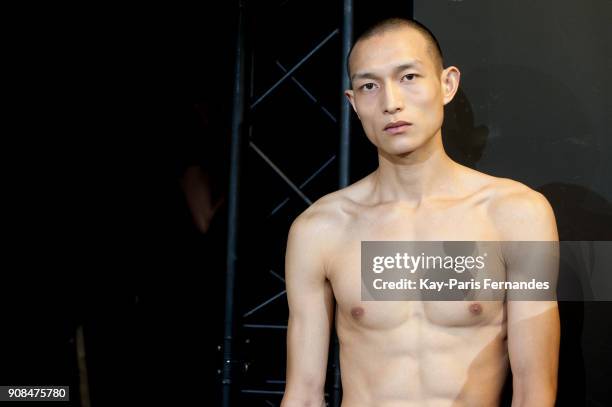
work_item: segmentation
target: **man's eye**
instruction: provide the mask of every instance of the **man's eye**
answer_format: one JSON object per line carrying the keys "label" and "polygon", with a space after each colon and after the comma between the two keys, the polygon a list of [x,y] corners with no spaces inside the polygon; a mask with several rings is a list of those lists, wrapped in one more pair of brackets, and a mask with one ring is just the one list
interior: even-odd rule
{"label": "man's eye", "polygon": [[409,80],[413,80],[414,78],[415,76],[416,78],[416,74],[408,74],[404,75],[404,78],[407,78]]}
{"label": "man's eye", "polygon": [[370,90],[374,89],[375,84],[373,83],[367,83],[363,85],[362,84],[361,89]]}

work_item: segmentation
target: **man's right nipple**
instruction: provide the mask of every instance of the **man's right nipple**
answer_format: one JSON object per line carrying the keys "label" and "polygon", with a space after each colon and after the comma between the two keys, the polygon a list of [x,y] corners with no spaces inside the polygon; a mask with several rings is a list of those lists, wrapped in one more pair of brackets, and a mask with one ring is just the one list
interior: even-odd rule
{"label": "man's right nipple", "polygon": [[355,319],[360,318],[364,315],[365,311],[362,307],[353,307],[351,310],[351,314]]}

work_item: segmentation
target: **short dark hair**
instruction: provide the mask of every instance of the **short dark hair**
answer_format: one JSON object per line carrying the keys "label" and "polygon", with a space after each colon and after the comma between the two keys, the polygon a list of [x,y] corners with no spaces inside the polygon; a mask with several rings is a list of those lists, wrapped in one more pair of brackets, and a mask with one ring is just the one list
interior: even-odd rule
{"label": "short dark hair", "polygon": [[444,66],[442,50],[434,34],[424,25],[416,20],[399,17],[393,17],[379,21],[366,30],[357,37],[347,57],[346,67],[350,82],[350,70],[349,61],[354,48],[359,42],[397,28],[406,27],[414,29],[421,33],[425,38],[427,42],[427,49],[431,56],[438,71],[442,71]]}

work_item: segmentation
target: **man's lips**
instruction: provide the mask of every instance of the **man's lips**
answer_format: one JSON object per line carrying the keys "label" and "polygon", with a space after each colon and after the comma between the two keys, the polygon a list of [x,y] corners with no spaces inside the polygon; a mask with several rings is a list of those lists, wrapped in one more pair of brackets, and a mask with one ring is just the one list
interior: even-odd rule
{"label": "man's lips", "polygon": [[408,129],[412,124],[408,122],[404,121],[395,121],[397,122],[392,122],[386,125],[384,129],[387,132],[394,134],[400,133]]}

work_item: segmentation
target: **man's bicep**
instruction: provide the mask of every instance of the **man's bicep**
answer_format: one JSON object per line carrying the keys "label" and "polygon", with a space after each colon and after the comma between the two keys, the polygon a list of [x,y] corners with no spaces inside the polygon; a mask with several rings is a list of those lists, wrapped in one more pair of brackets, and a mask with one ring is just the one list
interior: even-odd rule
{"label": "man's bicep", "polygon": [[508,228],[504,237],[509,241],[503,243],[507,270],[507,279],[516,282],[527,282],[534,281],[548,284],[549,290],[525,289],[507,294],[507,315],[508,349],[513,378],[514,395],[513,405],[553,405],[555,396],[558,364],[559,340],[559,319],[557,303],[555,299],[558,265],[558,238],[554,214],[549,204],[541,194],[533,193],[517,197],[512,204],[514,213],[512,226]]}
{"label": "man's bicep", "polygon": [[507,304],[508,310],[508,349],[513,378],[514,398],[533,399],[537,397],[542,397],[542,406],[551,405],[555,398],[557,379],[559,343],[559,319],[557,303],[553,301],[512,301]]}
{"label": "man's bicep", "polygon": [[289,313],[289,320],[287,338],[287,376],[286,397],[311,399],[323,396],[331,325],[333,317],[333,297],[330,285],[325,276],[323,245],[317,225],[311,220],[298,219],[292,226],[289,235],[286,257],[285,272]]}
{"label": "man's bicep", "polygon": [[[508,349],[513,377],[514,397],[535,400],[537,394],[539,405],[544,406],[552,405],[556,390],[559,344],[559,319],[557,303],[555,299],[558,262],[557,242],[551,241],[522,242],[508,242],[514,246],[514,258],[507,262],[507,278],[514,282],[529,282],[534,280],[543,287],[548,284],[549,289],[525,288],[507,294],[507,317]],[[525,405],[519,402],[515,405]]]}

